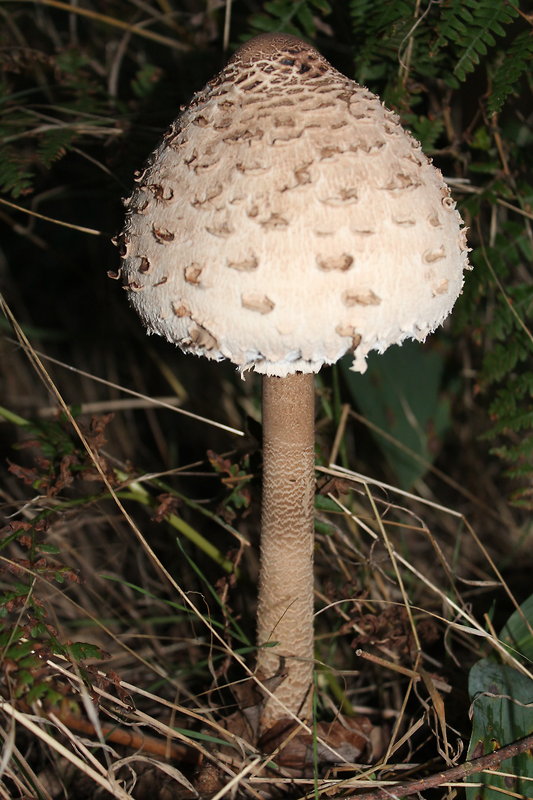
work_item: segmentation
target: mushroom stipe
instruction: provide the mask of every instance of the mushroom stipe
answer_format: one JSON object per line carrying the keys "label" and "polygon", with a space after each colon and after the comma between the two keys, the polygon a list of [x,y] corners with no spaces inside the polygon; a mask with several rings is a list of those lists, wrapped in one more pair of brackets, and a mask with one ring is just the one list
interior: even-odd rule
{"label": "mushroom stipe", "polygon": [[383,106],[378,97],[335,70],[316,49],[291,35],[265,33],[240,46],[224,68],[184,108],[140,173],[132,196],[126,200],[127,220],[118,241],[122,258],[121,275],[131,303],[150,333],[158,333],[187,352],[215,360],[228,359],[241,371],[252,370],[263,374],[264,458],[257,675],[265,680],[283,671],[282,680],[261,711],[261,733],[288,716],[309,720],[312,706],[313,634],[313,589],[314,403],[313,374],[351,350],[354,370],[365,372],[367,354],[411,338],[423,341],[447,317],[463,287],[463,271],[469,267],[465,228],[440,172],[423,153],[420,145],[400,124],[398,116]]}

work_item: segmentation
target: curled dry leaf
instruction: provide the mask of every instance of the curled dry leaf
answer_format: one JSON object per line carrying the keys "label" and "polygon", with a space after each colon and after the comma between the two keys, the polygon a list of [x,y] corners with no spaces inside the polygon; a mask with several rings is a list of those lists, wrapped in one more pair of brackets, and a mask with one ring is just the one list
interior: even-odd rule
{"label": "curled dry leaf", "polygon": [[[374,726],[368,717],[362,715],[352,718],[340,718],[331,722],[319,722],[316,728],[318,762],[322,765],[328,765],[366,761],[372,749],[371,736]],[[299,726],[294,720],[286,718],[278,721],[262,736],[258,743],[259,749],[271,754],[279,748],[280,752],[276,756],[276,764],[304,774],[313,765],[314,755],[314,734],[308,733],[302,728],[296,731]]]}

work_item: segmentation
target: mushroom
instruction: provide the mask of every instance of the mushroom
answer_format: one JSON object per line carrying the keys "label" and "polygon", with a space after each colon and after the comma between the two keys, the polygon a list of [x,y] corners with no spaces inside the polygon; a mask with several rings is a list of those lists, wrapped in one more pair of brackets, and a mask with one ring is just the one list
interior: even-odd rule
{"label": "mushroom", "polygon": [[216,360],[229,359],[241,371],[254,370],[263,376],[263,500],[257,628],[258,652],[256,675],[262,679],[283,678],[264,704],[260,726],[262,732],[286,717],[310,718],[312,706],[313,644],[314,373],[352,350],[354,371],[365,372],[367,353],[412,338],[423,341],[447,316],[461,291],[468,262],[465,228],[440,172],[422,152],[420,144],[401,126],[397,115],[383,106],[378,97],[335,70],[315,48],[288,34],[261,34],[240,47],[225,66],[185,107],[135,180],[138,185],[127,202],[127,220],[121,237],[122,273],[130,301],[150,333],[160,334],[184,351]]}

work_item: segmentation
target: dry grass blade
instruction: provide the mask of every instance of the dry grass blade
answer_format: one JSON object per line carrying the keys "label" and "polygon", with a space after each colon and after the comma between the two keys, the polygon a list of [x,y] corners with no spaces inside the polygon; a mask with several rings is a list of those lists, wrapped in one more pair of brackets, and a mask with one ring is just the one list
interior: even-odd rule
{"label": "dry grass blade", "polygon": [[[116,411],[120,411],[136,409],[146,409],[154,406],[165,407],[176,407],[181,401],[180,399],[172,396],[164,396],[160,397],[149,397],[136,399],[108,400],[86,403],[82,403],[78,406],[80,415],[99,414],[103,414]],[[57,407],[53,406],[41,407],[37,410],[37,418],[54,418],[57,413]]]}
{"label": "dry grass blade", "polygon": [[0,776],[4,774],[13,754],[15,747],[15,725],[13,720],[6,730],[2,730],[1,734],[4,740],[4,745],[0,762]]}
{"label": "dry grass blade", "polygon": [[[189,48],[177,39],[172,39],[152,31],[143,29],[143,24],[150,24],[150,21],[133,25],[120,19],[85,8],[67,3],[60,0],[37,0],[39,5],[47,6],[75,14],[116,27],[133,34],[140,36],[176,50],[185,50]],[[34,2],[34,0],[16,0],[17,3]]]}
{"label": "dry grass blade", "polygon": [[[527,677],[533,680],[533,676],[526,666],[508,652],[507,648],[492,634],[486,631],[483,627],[466,609],[451,598],[438,586],[428,578],[407,559],[395,550],[393,550],[394,558],[406,568],[437,595],[461,618],[467,622],[467,628],[461,623],[448,622],[449,626],[461,631],[467,632],[483,638],[496,650],[503,659]],[[330,499],[346,514],[374,539],[377,539],[377,534],[359,517],[352,512],[337,498],[333,495],[329,495]],[[362,476],[352,473],[353,481],[362,482],[365,486],[370,485],[374,482],[369,479],[367,484],[366,479]],[[391,486],[387,486],[387,488],[400,494],[409,494]],[[446,510],[454,516],[461,516],[455,511],[436,506],[442,510]],[[349,470],[343,470],[342,474],[344,478],[349,474]],[[420,501],[435,506],[432,502],[420,499]]]}
{"label": "dry grass blade", "polygon": [[[181,588],[170,573],[158,558],[133,519],[124,506],[103,470],[97,455],[93,451],[86,437],[64,401],[59,391],[48,374],[38,354],[32,347],[24,332],[15,319],[2,296],[0,294],[0,304],[11,323],[27,354],[31,360],[40,378],[49,389],[70,422],[79,439],[93,463],[95,468],[121,513],[156,568],[177,592],[183,601],[199,618],[208,628],[211,636],[218,640],[225,650],[229,647],[205,616],[201,614],[186,592]],[[244,661],[237,656],[237,660],[245,667]]]}
{"label": "dry grass blade", "polygon": [[114,762],[110,768],[110,772],[115,773],[128,764],[137,763],[146,764],[151,766],[163,773],[174,781],[182,786],[194,796],[197,797],[198,793],[194,787],[181,771],[171,765],[143,755],[136,755],[119,759]]}
{"label": "dry grass blade", "polygon": [[[98,376],[63,362],[33,348],[25,336],[17,342],[32,361],[37,357],[44,362],[49,362],[93,381],[117,390],[136,398],[149,405],[167,409],[201,422],[239,436],[244,436],[244,432],[219,422],[199,415],[184,409],[178,408],[174,402],[168,402],[163,398],[152,397]],[[2,295],[0,293],[0,305],[13,326],[16,322]],[[17,325],[19,334],[23,334],[22,329]]]}
{"label": "dry grass blade", "polygon": [[[224,651],[242,667],[267,696],[273,696],[271,690],[260,682],[246,663],[227,643],[205,615],[201,613],[189,596],[174,579],[171,574],[162,563],[119,498],[102,469],[98,457],[92,450],[87,440],[63,399],[59,391],[50,378],[42,362],[40,354],[32,348],[26,336],[14,318],[4,300],[0,298],[5,312],[13,327],[26,353],[30,358],[43,382],[48,386],[66,415],[92,461],[103,482],[121,513],[156,568],[168,581],[186,606],[199,618],[209,631],[210,636],[217,641]],[[312,728],[301,721],[286,707],[287,715],[293,718],[307,734],[312,734]],[[323,746],[331,751],[342,761],[342,757],[326,742],[322,742]]]}
{"label": "dry grass blade", "polygon": [[40,719],[20,712],[9,703],[4,701],[0,701],[0,709],[33,734],[46,746],[60,755],[86,775],[97,784],[108,791],[120,800],[131,800],[131,795],[122,788],[114,779],[110,779],[101,774],[100,770],[93,769],[84,761],[69,750],[47,733],[35,722]]}
{"label": "dry grass blade", "polygon": [[[349,415],[365,426],[370,430],[375,432],[383,439],[390,442],[396,446],[410,458],[423,465],[427,471],[433,473],[444,483],[476,505],[481,507],[483,512],[498,520],[501,519],[500,513],[493,508],[470,491],[466,489],[457,482],[451,478],[444,472],[436,467],[404,444],[399,442],[385,430],[379,427],[363,416],[350,408]],[[344,469],[330,460],[329,466],[333,469]],[[369,477],[369,482],[374,482]],[[398,488],[394,488],[397,493]]]}
{"label": "dry grass blade", "polygon": [[0,198],[0,203],[8,207],[26,214],[32,217],[83,233],[97,236],[105,235],[100,231],[70,223],[47,216],[9,201],[4,198]]}

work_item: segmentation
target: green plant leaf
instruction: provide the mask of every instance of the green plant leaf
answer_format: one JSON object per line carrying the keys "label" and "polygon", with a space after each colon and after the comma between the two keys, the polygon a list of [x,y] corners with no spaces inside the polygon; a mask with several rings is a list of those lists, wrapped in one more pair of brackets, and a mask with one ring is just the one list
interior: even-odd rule
{"label": "green plant leaf", "polygon": [[533,595],[532,593],[520,607],[520,611],[516,610],[511,616],[503,628],[500,633],[500,640],[512,649],[512,654],[516,656],[518,653],[533,664]]}
{"label": "green plant leaf", "polygon": [[73,659],[77,662],[83,660],[91,658],[98,659],[105,657],[105,655],[101,649],[97,646],[92,644],[80,642],[73,642],[68,645],[68,651]]}
{"label": "green plant leaf", "polygon": [[16,643],[9,648],[4,656],[15,661],[23,658],[28,655],[32,651],[33,647],[33,642],[29,641],[22,641]]}
{"label": "green plant leaf", "polygon": [[[370,353],[368,360],[368,370],[363,376],[350,370],[350,360],[343,359],[341,366],[352,397],[365,418],[373,424],[372,432],[395,475],[401,488],[408,489],[424,475],[435,454],[435,445],[449,426],[449,411],[447,399],[441,395],[441,383],[443,360],[438,351],[425,349],[415,342],[406,342],[401,347],[393,346],[381,355]],[[380,433],[379,429],[393,438],[395,443]]]}
{"label": "green plant leaf", "polygon": [[[483,659],[474,665],[469,675],[469,692],[472,702],[473,724],[468,756],[472,758],[493,752],[496,747],[501,747],[530,734],[533,729],[533,681],[513,668],[495,663],[488,659]],[[528,779],[533,778],[533,757],[527,752],[504,761],[499,765],[498,772],[508,774],[478,773],[470,776],[469,783],[481,783],[482,787],[472,786],[466,789],[467,800],[501,800],[505,796],[531,798],[531,784]]]}

